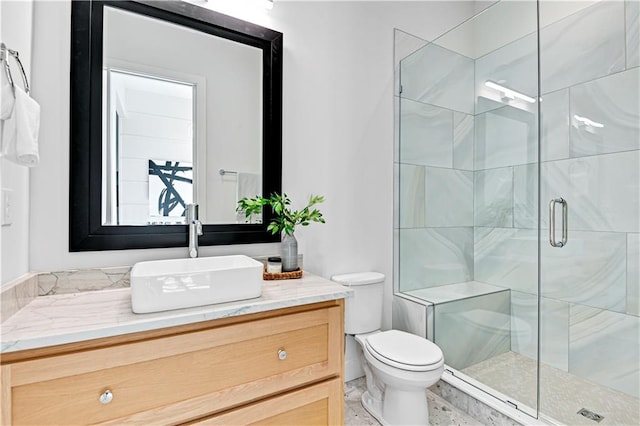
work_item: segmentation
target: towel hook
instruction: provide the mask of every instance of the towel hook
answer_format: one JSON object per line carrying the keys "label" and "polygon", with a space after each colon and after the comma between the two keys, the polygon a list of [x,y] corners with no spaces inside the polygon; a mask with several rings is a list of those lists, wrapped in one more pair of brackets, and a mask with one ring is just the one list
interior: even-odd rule
{"label": "towel hook", "polygon": [[15,88],[10,68],[8,62],[8,55],[9,51],[5,44],[2,41],[0,44],[0,59],[3,63],[3,67],[14,96],[15,98]]}
{"label": "towel hook", "polygon": [[12,88],[13,93],[15,98],[15,85],[12,76],[8,59],[10,55],[14,57],[19,67],[24,85],[25,93],[29,93],[30,89],[26,73],[19,57],[19,52],[8,48],[2,41],[0,44],[0,61],[4,62],[3,66],[9,82]]}

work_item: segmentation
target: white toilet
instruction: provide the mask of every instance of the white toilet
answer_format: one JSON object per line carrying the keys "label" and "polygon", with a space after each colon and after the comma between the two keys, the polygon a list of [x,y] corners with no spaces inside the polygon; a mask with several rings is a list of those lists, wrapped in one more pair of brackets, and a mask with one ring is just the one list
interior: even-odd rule
{"label": "white toilet", "polygon": [[381,331],[384,275],[376,272],[365,272],[333,276],[331,280],[354,289],[354,295],[346,299],[345,330],[346,335],[354,335],[361,348],[362,367],[366,376],[367,390],[362,397],[362,406],[383,425],[429,425],[426,388],[436,383],[444,372],[444,361],[443,354],[439,347],[428,340],[418,336],[397,330]]}

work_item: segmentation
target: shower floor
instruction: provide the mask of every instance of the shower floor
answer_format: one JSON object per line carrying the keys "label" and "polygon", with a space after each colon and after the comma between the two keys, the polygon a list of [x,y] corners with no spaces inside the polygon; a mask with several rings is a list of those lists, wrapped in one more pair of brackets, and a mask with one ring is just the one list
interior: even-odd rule
{"label": "shower floor", "polygon": [[[626,394],[594,383],[545,364],[540,365],[540,412],[568,425],[632,425],[636,426],[640,424],[640,401]],[[536,361],[513,352],[508,352],[461,370],[465,374],[497,391],[531,407],[536,408]],[[583,408],[604,416],[603,420],[598,423],[576,413]]]}

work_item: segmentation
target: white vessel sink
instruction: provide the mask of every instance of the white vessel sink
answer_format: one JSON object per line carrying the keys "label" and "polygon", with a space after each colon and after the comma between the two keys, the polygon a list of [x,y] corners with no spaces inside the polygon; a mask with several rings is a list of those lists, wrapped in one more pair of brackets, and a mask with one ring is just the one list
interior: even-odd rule
{"label": "white vessel sink", "polygon": [[223,256],[179,259],[139,262],[132,267],[130,281],[133,313],[147,313],[255,298],[261,296],[263,263],[241,254],[231,256]]}

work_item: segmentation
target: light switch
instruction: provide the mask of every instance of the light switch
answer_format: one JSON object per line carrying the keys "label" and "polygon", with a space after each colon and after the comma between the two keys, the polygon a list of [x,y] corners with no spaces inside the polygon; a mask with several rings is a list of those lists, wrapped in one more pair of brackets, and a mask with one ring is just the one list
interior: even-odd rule
{"label": "light switch", "polygon": [[1,217],[0,220],[2,226],[7,226],[12,224],[12,212],[13,208],[12,189],[2,188],[1,192],[0,203],[0,213]]}

